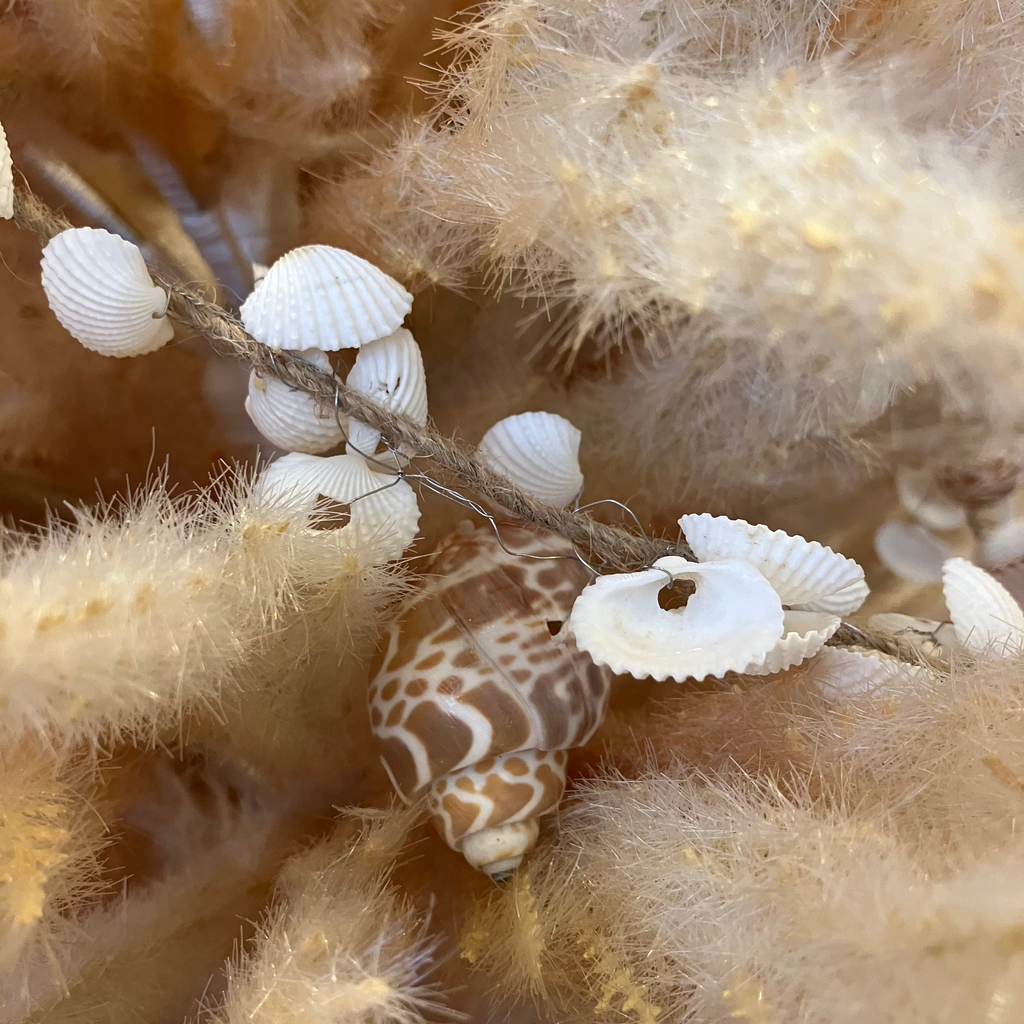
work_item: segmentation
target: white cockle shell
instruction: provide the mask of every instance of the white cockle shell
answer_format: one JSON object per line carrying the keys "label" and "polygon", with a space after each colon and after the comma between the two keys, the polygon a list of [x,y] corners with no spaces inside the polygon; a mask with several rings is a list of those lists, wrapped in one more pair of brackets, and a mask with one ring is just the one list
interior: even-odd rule
{"label": "white cockle shell", "polygon": [[42,252],[42,283],[50,307],[64,328],[85,347],[107,356],[127,358],[156,351],[174,337],[173,325],[166,316],[167,296],[163,289],[154,285],[141,253],[136,246],[105,230],[85,227],[69,229],[53,237]]}
{"label": "white cockle shell", "polygon": [[9,219],[13,217],[14,209],[14,184],[12,155],[4,128],[0,123],[0,218]]}
{"label": "white cockle shell", "polygon": [[811,541],[763,526],[704,513],[683,515],[679,522],[688,543],[701,563],[727,559],[741,559],[755,566],[771,584],[786,607],[815,605],[812,610],[828,610],[820,602],[848,590],[841,603],[845,609],[852,597],[868,590],[852,589],[864,580],[863,570],[856,562],[815,541]]}
{"label": "white cockle shell", "polygon": [[399,558],[412,543],[417,531],[420,513],[415,493],[406,481],[388,474],[374,472],[363,457],[357,454],[347,454],[330,457],[293,453],[276,460],[262,472],[253,490],[253,502],[260,508],[278,510],[286,521],[307,522],[320,497],[349,506],[350,522],[338,532],[353,542],[357,555],[362,547],[369,555],[368,562],[374,564]]}
{"label": "white cockle shell", "polygon": [[[326,408],[319,410],[316,402],[310,395],[293,389],[272,377],[260,377],[254,369],[249,376],[249,392],[245,402],[246,412],[261,434],[275,445],[287,451],[314,454],[326,451],[338,445],[343,439],[343,432],[334,410]],[[298,354],[324,371],[334,372],[325,353],[318,350],[305,350]]]}
{"label": "white cockle shell", "polygon": [[[426,425],[428,410],[426,380],[421,352],[411,332],[401,328],[392,334],[369,343],[360,348],[354,365],[346,381],[349,387],[367,396],[378,404],[407,417],[420,426]],[[354,419],[349,419],[349,447],[364,454],[374,454],[380,437],[379,431]]]}
{"label": "white cockle shell", "polygon": [[324,245],[310,245],[291,250],[275,262],[241,307],[241,319],[247,331],[260,342],[274,349],[297,350],[315,348],[325,351],[355,348],[396,332],[411,309],[413,298],[399,283],[369,262],[347,251]]}
{"label": "white cockle shell", "polygon": [[953,501],[942,492],[931,472],[927,470],[915,470],[903,467],[897,470],[895,478],[899,499],[904,508],[926,527],[940,531],[950,531],[960,528],[966,521],[966,514],[963,506]]}
{"label": "white cockle shell", "polygon": [[824,649],[811,667],[809,677],[826,697],[833,698],[852,697],[870,693],[882,693],[893,688],[901,679],[909,680],[919,676],[927,671],[924,666],[907,663],[880,652],[869,652],[851,648],[832,647]]}
{"label": "white cockle shell", "polygon": [[545,412],[527,412],[503,419],[490,428],[479,443],[479,454],[491,468],[505,476],[532,497],[552,505],[565,506],[573,502],[582,489],[584,480],[578,461],[581,432],[562,416]]}
{"label": "white cockle shell", "polygon": [[877,529],[874,541],[875,551],[883,565],[896,575],[910,582],[923,585],[939,582],[942,577],[942,564],[949,556],[949,550],[945,545],[922,527],[897,521],[888,521]]}
{"label": "white cockle shell", "polygon": [[996,579],[979,567],[962,558],[953,558],[946,561],[942,568],[943,592],[958,641],[967,649],[976,653],[988,653],[998,656],[1010,656],[1018,654],[1024,646],[1024,612],[1009,592]]}
{"label": "white cockle shell", "polygon": [[743,674],[766,675],[788,669],[819,653],[829,638],[834,634],[841,624],[841,620],[837,615],[811,611],[785,610],[783,622],[783,636],[768,653],[761,664],[752,663],[741,670]]}
{"label": "white cockle shell", "polygon": [[[565,628],[596,663],[639,678],[701,679],[762,665],[782,637],[784,619],[780,597],[757,568],[739,559],[700,564],[673,555],[659,559],[652,568],[641,572],[600,576],[584,589],[575,602]],[[692,580],[697,589],[683,608],[667,610],[660,607],[658,593],[677,579]]]}
{"label": "white cockle shell", "polygon": [[987,568],[999,568],[1020,561],[1024,556],[1024,518],[1016,517],[1007,520],[994,528],[981,540],[978,554],[979,562]]}

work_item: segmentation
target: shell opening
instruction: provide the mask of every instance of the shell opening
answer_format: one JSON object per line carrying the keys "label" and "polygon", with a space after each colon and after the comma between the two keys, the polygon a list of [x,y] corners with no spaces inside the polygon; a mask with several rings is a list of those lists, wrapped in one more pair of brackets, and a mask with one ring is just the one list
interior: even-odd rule
{"label": "shell opening", "polygon": [[475,868],[498,882],[505,881],[522,862],[525,855],[535,847],[539,834],[539,824],[535,818],[477,831],[465,837],[460,848],[467,861]]}

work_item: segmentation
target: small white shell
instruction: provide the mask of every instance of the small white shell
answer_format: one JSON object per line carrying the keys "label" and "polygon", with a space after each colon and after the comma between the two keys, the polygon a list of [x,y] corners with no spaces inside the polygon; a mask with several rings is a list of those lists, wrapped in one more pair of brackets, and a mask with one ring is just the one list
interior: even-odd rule
{"label": "small white shell", "polygon": [[863,569],[855,562],[816,542],[758,525],[705,513],[684,515],[679,521],[690,547],[700,562],[728,559],[741,559],[755,566],[769,581],[787,607],[815,604],[861,582],[864,577]]}
{"label": "small white shell", "polygon": [[173,325],[165,315],[167,296],[164,290],[154,285],[141,253],[136,246],[102,229],[73,228],[56,235],[42,251],[42,283],[49,305],[64,328],[85,347],[107,356],[128,357],[151,353],[166,344],[174,335]]}
{"label": "small white shell", "polygon": [[[575,602],[565,627],[593,660],[617,672],[663,680],[670,677],[678,681],[692,677],[698,679],[760,666],[782,637],[784,620],[780,598],[762,574],[746,561],[730,560],[699,564],[672,555],[660,558],[652,569],[634,573],[600,576],[583,590]],[[692,580],[697,588],[684,607],[670,610],[660,608],[658,593],[676,579]]]}
{"label": "small white shell", "polygon": [[895,521],[887,521],[876,532],[874,543],[876,553],[884,566],[896,575],[910,582],[923,585],[939,582],[942,577],[942,564],[949,556],[949,550],[945,545],[921,526]]}
{"label": "small white shell", "polygon": [[942,568],[943,592],[957,638],[964,647],[975,653],[991,653],[997,656],[1010,656],[1019,654],[1024,643],[1024,612],[1011,595],[999,582],[981,568],[962,558],[953,558],[946,561]]}
{"label": "small white shell", "polygon": [[14,186],[12,157],[4,128],[0,123],[0,218],[9,219],[13,217],[14,209]]}
{"label": "small white shell", "polygon": [[784,614],[783,635],[761,664],[753,663],[742,670],[743,674],[766,675],[788,669],[817,654],[842,623],[837,615],[817,612],[787,610]]}
{"label": "small white shell", "polygon": [[822,651],[811,669],[810,678],[817,684],[824,695],[831,698],[850,697],[889,689],[899,679],[909,680],[927,671],[924,666],[907,663],[878,652],[869,652],[848,648],[831,647]]}
{"label": "small white shell", "polygon": [[325,351],[355,348],[395,332],[411,309],[413,298],[399,283],[365,260],[347,251],[323,245],[311,245],[292,250],[275,262],[241,307],[241,317],[246,330],[257,340],[274,349],[299,350],[315,348]]}
{"label": "small white shell", "polygon": [[1021,560],[1024,556],[1024,518],[1012,518],[993,528],[981,541],[978,560],[987,568],[999,568]]}
{"label": "small white shell", "polygon": [[952,531],[966,524],[966,514],[964,508],[944,494],[929,471],[900,468],[896,473],[896,485],[899,499],[904,508],[926,527],[940,531]]}
{"label": "small white shell", "polygon": [[[361,347],[346,382],[348,386],[395,412],[403,414],[420,426],[426,425],[428,411],[426,381],[421,352],[411,332],[402,328],[392,334]],[[354,419],[349,422],[349,445],[353,449],[369,455],[375,452],[380,435],[378,431]]]}
{"label": "small white shell", "polygon": [[370,553],[372,565],[399,558],[415,539],[420,514],[415,493],[406,481],[389,475],[372,471],[364,458],[356,453],[325,458],[294,452],[271,463],[259,478],[253,492],[254,505],[278,509],[287,521],[308,521],[320,496],[350,506],[350,522],[338,532],[351,541],[359,554],[362,547]]}
{"label": "small white shell", "polygon": [[[316,402],[310,395],[294,390],[274,378],[261,378],[254,369],[249,376],[249,392],[244,406],[250,418],[262,435],[278,447],[288,451],[314,454],[329,450],[341,442],[344,435],[333,410],[326,409],[319,416]],[[301,354],[303,358],[325,370],[333,372],[326,354],[317,350],[304,350]]]}
{"label": "small white shell", "polygon": [[840,590],[833,594],[808,603],[793,606],[796,610],[820,612],[825,612],[835,615],[843,616],[851,614],[859,609],[863,604],[870,592],[867,582],[862,579]]}
{"label": "small white shell", "polygon": [[528,412],[504,418],[489,429],[480,442],[479,454],[492,469],[504,475],[528,494],[551,505],[564,506],[570,504],[581,491],[584,480],[578,461],[581,432],[562,416],[545,412]]}

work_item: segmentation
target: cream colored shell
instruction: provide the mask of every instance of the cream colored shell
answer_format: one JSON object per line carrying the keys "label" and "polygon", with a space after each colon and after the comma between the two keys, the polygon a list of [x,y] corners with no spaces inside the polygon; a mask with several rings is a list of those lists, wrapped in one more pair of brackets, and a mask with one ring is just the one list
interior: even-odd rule
{"label": "cream colored shell", "polygon": [[136,246],[102,229],[72,228],[53,237],[42,252],[42,284],[50,306],[60,323],[85,347],[107,356],[128,357],[150,353],[165,345],[174,335],[173,325],[166,316],[167,296],[164,290],[154,285],[141,253]]}
{"label": "cream colored shell", "polygon": [[[314,454],[326,451],[340,444],[344,435],[334,410],[320,407],[310,395],[293,389],[272,377],[260,377],[254,369],[249,376],[249,392],[245,402],[246,412],[261,434],[275,445],[287,451]],[[329,372],[333,372],[326,354],[317,350],[306,350],[300,353],[304,359]]]}
{"label": "cream colored shell", "polygon": [[292,250],[275,262],[241,307],[241,317],[246,330],[257,340],[274,349],[299,350],[314,348],[329,352],[347,348],[356,348],[395,332],[411,309],[412,297],[399,283],[365,260],[347,251],[323,245],[311,245]]}
{"label": "cream colored shell", "polygon": [[854,595],[853,588],[864,580],[863,570],[857,563],[816,542],[758,525],[705,513],[698,515],[684,515],[679,522],[688,543],[701,563],[729,559],[741,559],[756,567],[770,583],[785,607],[808,606],[845,591]]}
{"label": "cream colored shell", "polygon": [[544,412],[527,412],[501,420],[488,430],[479,444],[479,454],[490,467],[510,480],[526,493],[544,502],[559,506],[570,505],[582,489],[584,480],[578,461],[581,432],[562,416]]}
{"label": "cream colored shell", "polygon": [[307,522],[313,514],[319,499],[326,498],[349,507],[350,522],[338,531],[338,536],[351,545],[355,554],[366,564],[378,564],[399,558],[415,539],[420,514],[415,493],[406,481],[390,475],[374,472],[360,455],[348,454],[324,458],[295,452],[276,460],[265,469],[254,487],[253,500],[259,507],[276,509],[285,521]]}
{"label": "cream colored shell", "polygon": [[960,528],[967,521],[964,508],[944,494],[930,471],[901,468],[896,473],[896,488],[901,503],[923,526],[940,531],[950,531]]}
{"label": "cream colored shell", "polygon": [[940,582],[942,574],[942,564],[949,556],[949,551],[945,544],[922,527],[897,521],[887,521],[876,532],[874,543],[876,553],[885,567],[902,579],[922,585]]}
{"label": "cream colored shell", "polygon": [[981,539],[979,550],[979,562],[987,568],[1000,568],[1019,561],[1024,557],[1024,518],[1014,517],[996,526]]}
{"label": "cream colored shell", "polygon": [[[784,616],[781,601],[769,582],[753,565],[738,559],[696,564],[673,555],[658,560],[652,569],[634,573],[599,576],[576,600],[566,628],[581,649],[616,673],[626,673],[642,678],[686,680],[725,675],[727,671],[750,671],[758,669],[783,637]],[[683,608],[665,610],[659,605],[659,592],[674,580],[691,580],[697,588]]]}
{"label": "cream colored shell", "polygon": [[0,123],[0,218],[9,219],[13,217],[14,209],[14,184],[12,155],[4,128]]}
{"label": "cream colored shell", "polygon": [[[409,330],[401,328],[392,334],[367,344],[360,348],[346,382],[349,387],[365,395],[383,407],[404,415],[421,427],[427,423],[428,407],[425,373],[420,348]],[[376,451],[380,436],[380,432],[352,418],[349,422],[348,437],[350,448],[370,456]]]}
{"label": "cream colored shell", "polygon": [[871,652],[850,648],[831,647],[822,651],[810,668],[809,677],[819,688],[824,695],[834,699],[854,697],[872,693],[885,693],[927,673],[924,666],[910,664],[879,652]]}
{"label": "cream colored shell", "polygon": [[943,592],[957,638],[962,645],[974,653],[998,656],[1017,656],[1024,647],[1024,612],[1009,592],[986,571],[962,558],[953,558],[946,561],[942,568]]}

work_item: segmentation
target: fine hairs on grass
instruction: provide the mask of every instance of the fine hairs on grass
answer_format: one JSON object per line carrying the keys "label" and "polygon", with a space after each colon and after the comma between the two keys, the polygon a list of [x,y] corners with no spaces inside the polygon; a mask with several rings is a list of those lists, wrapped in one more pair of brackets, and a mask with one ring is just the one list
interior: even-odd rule
{"label": "fine hairs on grass", "polygon": [[[549,1003],[563,1019],[698,1020],[932,1022],[1017,1019],[1024,1007],[1024,980],[1018,939],[1024,919],[1024,847],[1014,826],[1020,806],[1024,768],[1020,663],[993,662],[954,666],[951,674],[895,680],[890,690],[849,701],[822,699],[810,682],[793,679],[745,716],[738,701],[727,741],[762,753],[743,767],[718,758],[707,752],[721,708],[716,694],[687,694],[669,702],[647,731],[661,765],[639,763],[625,777],[612,768],[580,786],[545,849],[509,890],[485,903],[466,925],[462,955],[500,977],[510,991]],[[672,732],[685,723],[690,739],[670,758]],[[805,762],[795,773],[780,769],[786,761]]]}
{"label": "fine hairs on grass", "polygon": [[[208,490],[174,499],[159,485],[122,504],[93,511],[77,511],[75,524],[53,523],[41,537],[4,534],[0,584],[0,689],[6,709],[0,727],[9,739],[30,731],[46,735],[58,743],[99,742],[125,734],[144,744],[188,710],[216,707],[222,693],[293,622],[332,606],[349,588],[374,590],[383,601],[390,593],[391,570],[367,568],[345,532],[283,522],[280,510],[261,511],[248,501],[250,482],[246,476],[228,474]],[[380,601],[353,603],[368,620],[346,624],[354,633],[372,631],[380,611]]]}
{"label": "fine hairs on grass", "polygon": [[209,1024],[274,1024],[286,1020],[301,1020],[310,1024],[385,1024],[418,1024],[424,1020],[452,1019],[429,980],[435,965],[436,943],[430,938],[427,921],[403,902],[387,882],[390,870],[420,812],[415,808],[366,816],[360,833],[354,837],[351,823],[342,823],[332,837],[293,859],[284,869],[278,883],[277,902],[262,925],[254,950],[231,968],[224,1005],[210,1010]]}

